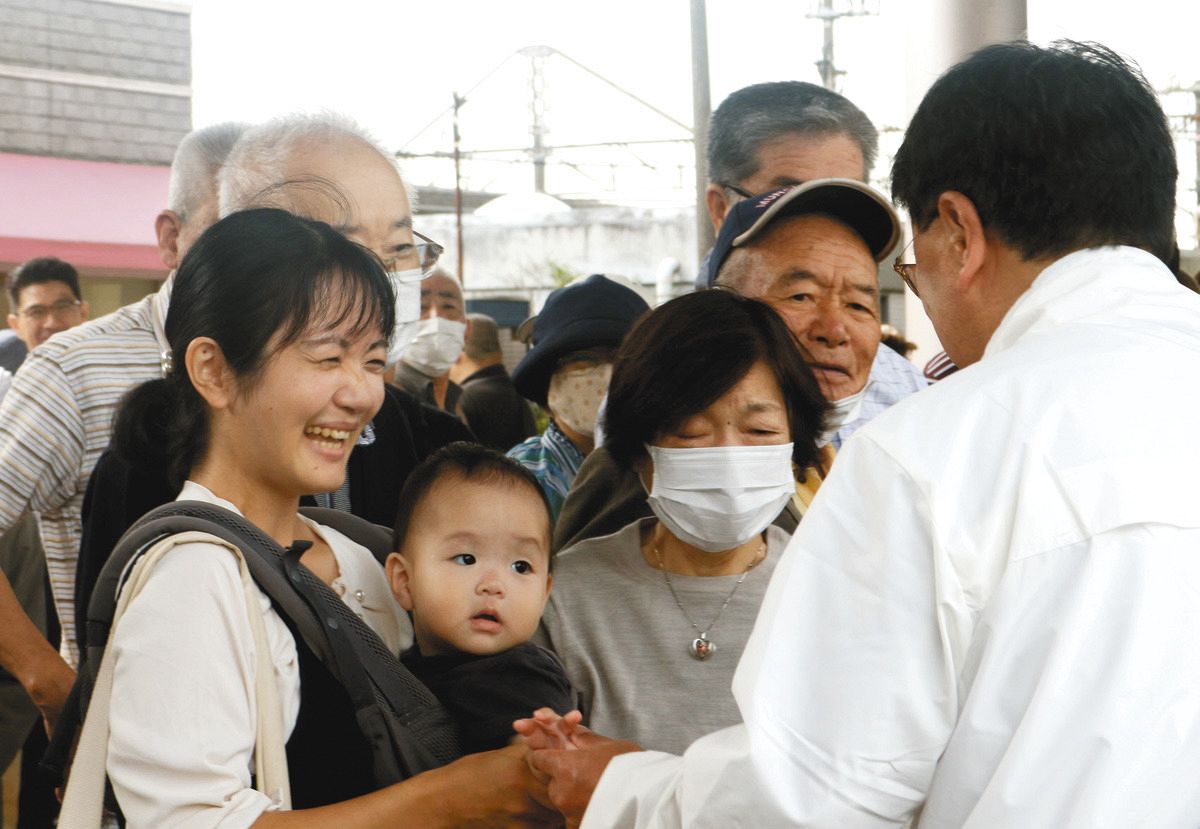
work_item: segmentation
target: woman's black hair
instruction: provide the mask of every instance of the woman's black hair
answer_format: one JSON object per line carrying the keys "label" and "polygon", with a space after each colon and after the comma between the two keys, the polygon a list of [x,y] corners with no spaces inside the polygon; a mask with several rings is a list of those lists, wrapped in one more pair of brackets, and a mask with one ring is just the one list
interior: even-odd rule
{"label": "woman's black hair", "polygon": [[184,362],[189,343],[202,336],[215,340],[242,388],[251,388],[270,357],[315,325],[334,328],[350,323],[353,336],[377,330],[386,341],[394,328],[394,293],[383,265],[374,254],[323,223],[302,218],[282,210],[267,208],[235,212],[207,229],[188,251],[176,273],[164,328],[174,368],[165,377],[134,387],[120,404],[114,429],[114,450],[128,462],[144,468],[148,463],[166,471],[171,484],[178,487],[207,450],[210,412],[189,378]]}
{"label": "woman's black hair", "polygon": [[770,368],[779,383],[785,401],[794,450],[793,459],[802,471],[816,462],[823,421],[828,405],[798,343],[776,312],[767,305],[723,288],[691,293],[669,301],[641,319],[623,342],[613,369],[604,416],[605,446],[616,462],[626,468],[645,454],[644,446],[705,409],[733,388],[760,360]]}
{"label": "woman's black hair", "polygon": [[396,521],[393,532],[393,550],[401,553],[412,525],[412,519],[421,503],[440,479],[452,475],[477,483],[523,486],[535,493],[545,510],[547,539],[552,536],[552,512],[547,495],[535,476],[520,463],[493,449],[477,444],[459,441],[447,445],[434,452],[412,471],[406,480],[399,496]]}

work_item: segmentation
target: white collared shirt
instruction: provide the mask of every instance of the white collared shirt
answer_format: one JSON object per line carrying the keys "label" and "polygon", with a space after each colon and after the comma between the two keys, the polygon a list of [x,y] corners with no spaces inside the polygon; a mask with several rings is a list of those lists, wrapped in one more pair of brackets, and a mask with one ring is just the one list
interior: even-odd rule
{"label": "white collared shirt", "polygon": [[880,415],[848,441],[777,568],[732,686],[745,722],[694,742],[682,758],[651,752],[620,756],[609,765],[593,797],[583,827],[885,827],[902,825],[919,812],[921,827],[1174,827],[1200,824],[1200,648],[1200,500],[1194,488],[1200,453],[1195,424],[1200,402],[1200,297],[1185,290],[1150,254],[1131,248],[1103,248],[1072,253],[1045,270],[1007,313],[979,362]]}

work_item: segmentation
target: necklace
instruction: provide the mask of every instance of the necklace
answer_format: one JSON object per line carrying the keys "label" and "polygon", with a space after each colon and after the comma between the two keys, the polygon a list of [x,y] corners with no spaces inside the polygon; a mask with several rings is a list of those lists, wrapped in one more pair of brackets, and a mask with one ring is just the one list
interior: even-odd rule
{"label": "necklace", "polygon": [[691,626],[700,635],[689,643],[688,650],[691,656],[699,661],[706,661],[711,658],[717,648],[716,644],[709,638],[709,634],[714,627],[753,567],[765,557],[766,547],[765,541],[759,547],[712,620],[704,630],[695,623],[684,607],[673,585],[668,572],[665,567],[659,546],[655,544],[653,548],[659,568],[662,572],[667,586],[676,604]]}

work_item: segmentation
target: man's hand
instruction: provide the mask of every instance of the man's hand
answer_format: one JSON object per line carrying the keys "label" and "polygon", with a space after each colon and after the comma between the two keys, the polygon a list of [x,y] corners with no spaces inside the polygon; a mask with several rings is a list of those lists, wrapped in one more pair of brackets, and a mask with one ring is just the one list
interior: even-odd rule
{"label": "man's hand", "polygon": [[620,754],[642,750],[640,746],[630,741],[619,741],[604,737],[584,729],[572,737],[573,747],[566,749],[540,749],[531,752],[529,762],[537,773],[548,780],[548,792],[550,800],[566,819],[568,829],[579,827],[593,792],[610,760]]}
{"label": "man's hand", "polygon": [[75,680],[76,674],[56,652],[49,650],[39,655],[30,665],[22,677],[22,684],[42,715],[47,735],[52,735]]}

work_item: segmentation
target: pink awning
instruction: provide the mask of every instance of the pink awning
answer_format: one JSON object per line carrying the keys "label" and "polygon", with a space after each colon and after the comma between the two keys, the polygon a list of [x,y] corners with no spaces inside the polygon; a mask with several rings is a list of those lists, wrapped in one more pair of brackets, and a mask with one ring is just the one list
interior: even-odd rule
{"label": "pink awning", "polygon": [[166,204],[169,175],[169,167],[125,164],[0,153],[0,265],[10,266],[36,256],[57,256],[88,272],[131,276],[166,275],[155,244],[154,219]]}

